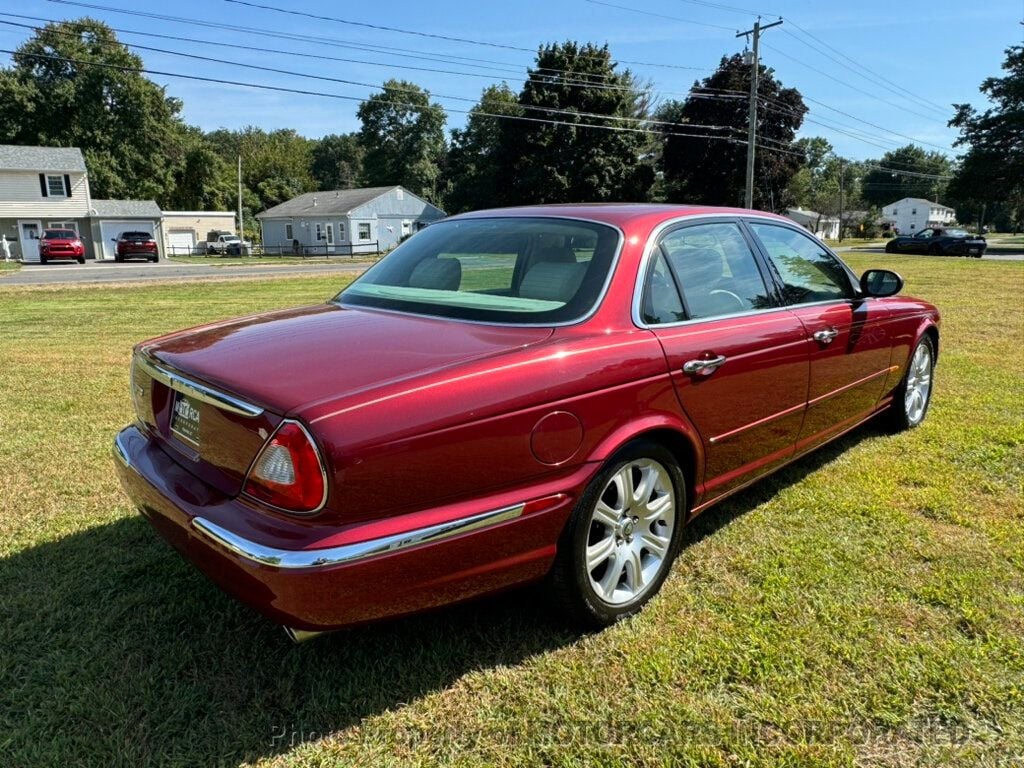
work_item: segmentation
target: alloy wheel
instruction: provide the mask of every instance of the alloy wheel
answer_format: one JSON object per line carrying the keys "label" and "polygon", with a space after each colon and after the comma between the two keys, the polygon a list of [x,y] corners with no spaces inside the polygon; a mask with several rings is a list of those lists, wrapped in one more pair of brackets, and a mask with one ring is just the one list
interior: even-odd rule
{"label": "alloy wheel", "polygon": [[923,421],[930,395],[932,380],[932,357],[930,347],[923,343],[917,347],[909,368],[904,398],[904,406],[908,422],[913,426]]}

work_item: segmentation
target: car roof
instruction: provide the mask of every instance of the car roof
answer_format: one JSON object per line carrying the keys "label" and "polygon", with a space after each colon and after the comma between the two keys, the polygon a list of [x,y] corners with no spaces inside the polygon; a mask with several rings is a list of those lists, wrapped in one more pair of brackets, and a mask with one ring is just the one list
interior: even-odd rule
{"label": "car roof", "polygon": [[552,217],[585,219],[620,226],[639,223],[646,219],[648,224],[656,224],[662,221],[690,216],[715,215],[757,216],[775,219],[787,223],[792,223],[789,219],[772,213],[757,210],[718,206],[646,203],[584,203],[580,204],[557,204],[486,209],[457,215],[449,219],[485,218],[498,216],[519,217]]}

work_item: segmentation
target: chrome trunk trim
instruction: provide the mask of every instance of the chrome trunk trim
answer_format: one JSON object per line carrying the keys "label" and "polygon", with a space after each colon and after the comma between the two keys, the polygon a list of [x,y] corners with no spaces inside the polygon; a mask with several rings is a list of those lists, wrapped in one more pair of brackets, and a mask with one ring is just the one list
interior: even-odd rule
{"label": "chrome trunk trim", "polygon": [[158,364],[143,354],[137,354],[133,363],[153,379],[174,390],[200,401],[226,411],[250,418],[255,418],[261,415],[264,409],[189,379]]}
{"label": "chrome trunk trim", "polygon": [[244,538],[202,517],[195,517],[191,523],[196,533],[238,556],[257,564],[288,570],[324,567],[351,563],[454,537],[469,532],[501,523],[519,517],[525,509],[525,502],[514,505],[397,534],[331,548],[304,550],[288,550],[265,546]]}

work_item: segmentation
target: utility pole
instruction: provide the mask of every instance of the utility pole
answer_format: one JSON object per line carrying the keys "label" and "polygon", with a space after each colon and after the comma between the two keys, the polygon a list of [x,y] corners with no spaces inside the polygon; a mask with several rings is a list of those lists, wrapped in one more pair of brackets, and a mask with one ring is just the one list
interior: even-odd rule
{"label": "utility pole", "polygon": [[244,228],[242,204],[242,170],[241,157],[239,154],[237,167],[238,169],[237,179],[238,195],[238,235],[240,240],[244,242]]}
{"label": "utility pole", "polygon": [[839,157],[839,216],[838,237],[838,241],[842,243],[843,237],[844,193],[844,172],[843,159]]}
{"label": "utility pole", "polygon": [[757,103],[759,68],[759,42],[761,33],[768,29],[783,24],[783,19],[761,27],[759,16],[752,29],[745,32],[737,32],[736,37],[748,37],[753,35],[751,80],[747,148],[746,182],[745,191],[745,208],[753,208],[753,198],[754,170],[756,135]]}

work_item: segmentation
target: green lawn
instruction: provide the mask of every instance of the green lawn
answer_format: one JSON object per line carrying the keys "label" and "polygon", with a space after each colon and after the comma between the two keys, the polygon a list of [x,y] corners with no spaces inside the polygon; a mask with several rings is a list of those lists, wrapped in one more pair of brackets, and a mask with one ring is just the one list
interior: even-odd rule
{"label": "green lawn", "polygon": [[7,275],[12,274],[21,268],[21,264],[19,262],[5,261],[0,258],[0,279]]}
{"label": "green lawn", "polygon": [[[700,517],[662,593],[640,616],[599,634],[579,636],[549,615],[533,589],[411,619],[346,631],[295,647],[280,630],[225,596],[158,538],[128,504],[114,477],[108,446],[115,431],[130,419],[126,370],[131,343],[173,328],[240,313],[324,300],[343,283],[334,277],[124,288],[0,289],[0,593],[0,763],[4,766],[393,766],[594,766],[1017,765],[1024,750],[1024,397],[1024,263],[886,256],[907,278],[907,291],[938,302],[944,313],[944,333],[933,409],[922,428],[892,437],[869,425]],[[849,259],[860,270],[879,257],[862,254]]]}

